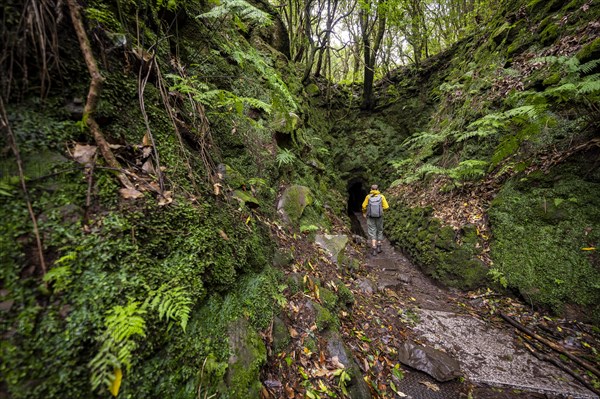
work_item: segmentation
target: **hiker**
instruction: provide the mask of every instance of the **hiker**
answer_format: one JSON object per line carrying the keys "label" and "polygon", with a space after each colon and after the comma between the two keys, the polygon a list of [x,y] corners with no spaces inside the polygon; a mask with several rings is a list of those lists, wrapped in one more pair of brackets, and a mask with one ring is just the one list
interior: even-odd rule
{"label": "hiker", "polygon": [[372,254],[374,256],[382,251],[381,247],[383,238],[383,211],[389,208],[388,204],[385,198],[378,190],[378,186],[374,184],[371,187],[371,191],[366,197],[362,205],[362,209],[363,215],[367,220],[368,235],[371,240]]}

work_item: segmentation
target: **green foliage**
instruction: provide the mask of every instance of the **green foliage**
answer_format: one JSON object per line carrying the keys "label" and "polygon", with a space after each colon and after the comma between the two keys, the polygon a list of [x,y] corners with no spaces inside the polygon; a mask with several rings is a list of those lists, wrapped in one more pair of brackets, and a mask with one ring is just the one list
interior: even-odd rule
{"label": "green foliage", "polygon": [[[518,289],[525,298],[533,302],[559,311],[564,303],[569,302],[592,307],[598,305],[600,283],[594,270],[594,258],[580,248],[593,246],[600,238],[596,233],[585,233],[598,217],[598,184],[583,179],[564,170],[560,172],[561,180],[553,183],[552,176],[529,177],[520,183],[514,182],[505,187],[494,201],[490,213],[491,222],[495,239],[492,246],[492,255],[496,271],[493,277],[501,283]],[[599,316],[595,308],[593,316],[597,321]]]}
{"label": "green foliage", "polygon": [[198,15],[197,18],[204,19],[214,19],[233,18],[237,27],[244,31],[247,31],[246,23],[256,24],[260,26],[266,26],[272,24],[271,17],[265,12],[257,8],[244,0],[222,0],[209,11],[205,13]]}
{"label": "green foliage", "polygon": [[295,155],[291,150],[287,149],[279,149],[276,158],[279,167],[286,166],[293,164],[296,159]]}

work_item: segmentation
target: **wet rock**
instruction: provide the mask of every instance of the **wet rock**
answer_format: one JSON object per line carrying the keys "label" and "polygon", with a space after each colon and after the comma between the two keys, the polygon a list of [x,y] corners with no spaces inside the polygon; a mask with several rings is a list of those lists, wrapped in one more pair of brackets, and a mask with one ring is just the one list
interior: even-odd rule
{"label": "wet rock", "polygon": [[318,234],[315,239],[315,243],[320,247],[324,249],[329,255],[331,259],[334,263],[339,264],[340,262],[340,256],[343,252],[349,240],[347,235],[338,235]]}
{"label": "wet rock", "polygon": [[282,216],[283,220],[288,223],[298,221],[302,215],[305,207],[311,204],[313,200],[309,188],[301,185],[292,185],[284,191],[279,201],[277,208],[278,213]]}
{"label": "wet rock", "polygon": [[352,399],[367,399],[372,398],[369,388],[363,378],[360,369],[351,353],[345,345],[341,337],[338,333],[332,333],[327,336],[327,349],[330,358],[337,357],[338,361],[344,365],[351,378],[351,379],[347,386],[348,393],[348,397]]}
{"label": "wet rock", "polygon": [[373,283],[369,280],[365,278],[360,278],[362,279],[358,279],[355,283],[356,284],[358,289],[364,294],[368,295],[372,295],[374,291]]}
{"label": "wet rock", "polygon": [[398,349],[400,362],[415,369],[425,372],[440,382],[448,381],[461,376],[459,362],[447,354],[429,347],[418,345],[412,342],[406,341]]}

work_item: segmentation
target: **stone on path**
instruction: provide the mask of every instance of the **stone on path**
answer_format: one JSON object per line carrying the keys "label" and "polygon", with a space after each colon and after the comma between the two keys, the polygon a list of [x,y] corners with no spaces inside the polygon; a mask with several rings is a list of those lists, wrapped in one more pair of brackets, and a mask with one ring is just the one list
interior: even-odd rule
{"label": "stone on path", "polygon": [[334,263],[339,264],[339,257],[343,252],[349,240],[347,235],[343,235],[317,234],[315,238],[315,243],[326,251],[329,255],[331,259]]}
{"label": "stone on path", "polygon": [[409,341],[405,341],[398,349],[400,362],[415,369],[426,373],[440,382],[445,382],[461,376],[460,367],[458,361],[445,353],[430,347],[421,346]]}

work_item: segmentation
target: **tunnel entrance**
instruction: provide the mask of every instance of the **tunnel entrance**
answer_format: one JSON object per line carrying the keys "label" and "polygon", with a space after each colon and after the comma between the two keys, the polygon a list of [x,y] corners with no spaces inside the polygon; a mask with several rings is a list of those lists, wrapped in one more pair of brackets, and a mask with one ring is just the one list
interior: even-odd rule
{"label": "tunnel entrance", "polygon": [[362,212],[362,203],[368,193],[363,180],[355,179],[348,182],[348,194],[347,211],[351,221],[352,229],[353,233],[362,236],[366,236],[357,217],[356,214]]}
{"label": "tunnel entrance", "polygon": [[350,181],[348,184],[348,197],[347,210],[349,215],[352,215],[357,212],[361,212],[362,204],[368,192],[362,180],[358,180],[354,181]]}

